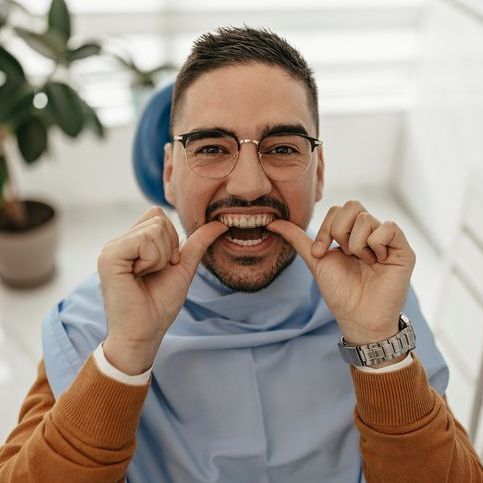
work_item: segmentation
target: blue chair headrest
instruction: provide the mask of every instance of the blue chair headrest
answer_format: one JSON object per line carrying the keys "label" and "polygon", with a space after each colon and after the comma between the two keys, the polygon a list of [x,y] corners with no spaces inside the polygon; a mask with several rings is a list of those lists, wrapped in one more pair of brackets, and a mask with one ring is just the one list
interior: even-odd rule
{"label": "blue chair headrest", "polygon": [[133,162],[136,179],[145,196],[156,204],[171,206],[165,198],[163,183],[164,148],[165,143],[170,142],[169,127],[170,122],[171,100],[174,85],[170,84],[152,96],[142,114],[136,130],[133,149]]}

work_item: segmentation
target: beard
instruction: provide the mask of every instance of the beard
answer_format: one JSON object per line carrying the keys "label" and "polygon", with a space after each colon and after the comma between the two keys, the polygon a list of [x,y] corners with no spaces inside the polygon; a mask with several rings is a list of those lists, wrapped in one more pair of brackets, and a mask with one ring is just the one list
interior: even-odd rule
{"label": "beard", "polygon": [[224,284],[231,289],[243,292],[251,293],[259,291],[265,288],[273,282],[283,271],[287,267],[292,263],[296,256],[297,252],[288,242],[284,241],[278,254],[273,260],[269,267],[263,273],[250,275],[243,273],[243,270],[237,270],[237,265],[241,267],[254,266],[261,262],[262,257],[250,256],[245,256],[233,257],[233,261],[235,266],[228,270],[219,263],[215,254],[214,244],[209,247],[202,260],[203,265]]}

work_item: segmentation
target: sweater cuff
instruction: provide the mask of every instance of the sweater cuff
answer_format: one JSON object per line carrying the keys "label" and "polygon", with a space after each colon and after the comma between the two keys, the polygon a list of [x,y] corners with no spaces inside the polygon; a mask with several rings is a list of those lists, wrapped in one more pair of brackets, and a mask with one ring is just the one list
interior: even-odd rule
{"label": "sweater cuff", "polygon": [[128,375],[119,370],[110,363],[105,356],[103,349],[103,343],[100,343],[99,345],[93,353],[93,357],[99,370],[105,375],[124,384],[137,385],[144,385],[149,382],[153,366],[153,365],[146,371],[144,373],[136,375]]}
{"label": "sweater cuff", "polygon": [[387,366],[376,368],[369,366],[354,366],[357,370],[365,372],[382,374],[383,373],[392,372],[403,368],[409,365],[413,362],[412,355],[411,357],[412,352],[410,351],[405,358],[398,362]]}
{"label": "sweater cuff", "polygon": [[63,393],[55,407],[61,418],[67,420],[72,427],[86,435],[113,445],[122,445],[129,439],[134,438],[141,412],[150,384],[140,385],[128,385],[115,380],[101,373],[94,361],[93,355],[91,354],[68,389]]}
{"label": "sweater cuff", "polygon": [[417,356],[413,354],[413,363],[397,371],[380,374],[364,372],[351,367],[351,374],[353,379],[356,398],[356,411],[363,422],[370,426],[400,426],[412,423],[422,418],[432,411],[435,403],[434,395],[428,383],[424,369]]}

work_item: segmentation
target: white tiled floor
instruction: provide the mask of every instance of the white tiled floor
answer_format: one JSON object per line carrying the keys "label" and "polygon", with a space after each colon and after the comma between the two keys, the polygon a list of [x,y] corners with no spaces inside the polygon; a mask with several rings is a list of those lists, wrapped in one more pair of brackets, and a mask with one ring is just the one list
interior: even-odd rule
{"label": "white tiled floor", "polygon": [[[150,204],[136,206],[131,205],[99,206],[84,208],[64,208],[61,214],[62,232],[56,277],[46,285],[37,289],[18,291],[0,285],[0,442],[4,440],[10,430],[14,427],[20,405],[35,376],[37,364],[41,356],[40,327],[42,318],[49,309],[96,268],[97,257],[104,243],[127,230]],[[329,206],[333,204],[342,204],[349,199],[359,199],[365,204],[366,208],[381,220],[392,219],[400,224],[419,257],[413,278],[413,283],[420,297],[422,307],[430,323],[439,287],[441,265],[436,254],[398,203],[384,191],[370,190],[357,192],[328,194],[316,210],[313,221],[314,226],[319,225]]]}

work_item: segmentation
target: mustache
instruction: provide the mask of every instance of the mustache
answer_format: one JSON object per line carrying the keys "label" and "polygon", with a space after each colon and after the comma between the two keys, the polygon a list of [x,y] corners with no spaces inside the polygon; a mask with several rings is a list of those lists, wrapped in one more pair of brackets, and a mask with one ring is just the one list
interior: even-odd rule
{"label": "mustache", "polygon": [[252,201],[248,201],[242,198],[235,197],[231,197],[227,199],[215,201],[207,207],[205,214],[206,220],[212,221],[211,215],[214,211],[225,208],[237,208],[260,207],[267,207],[275,209],[278,213],[280,218],[288,220],[290,215],[288,206],[276,199],[264,195]]}

